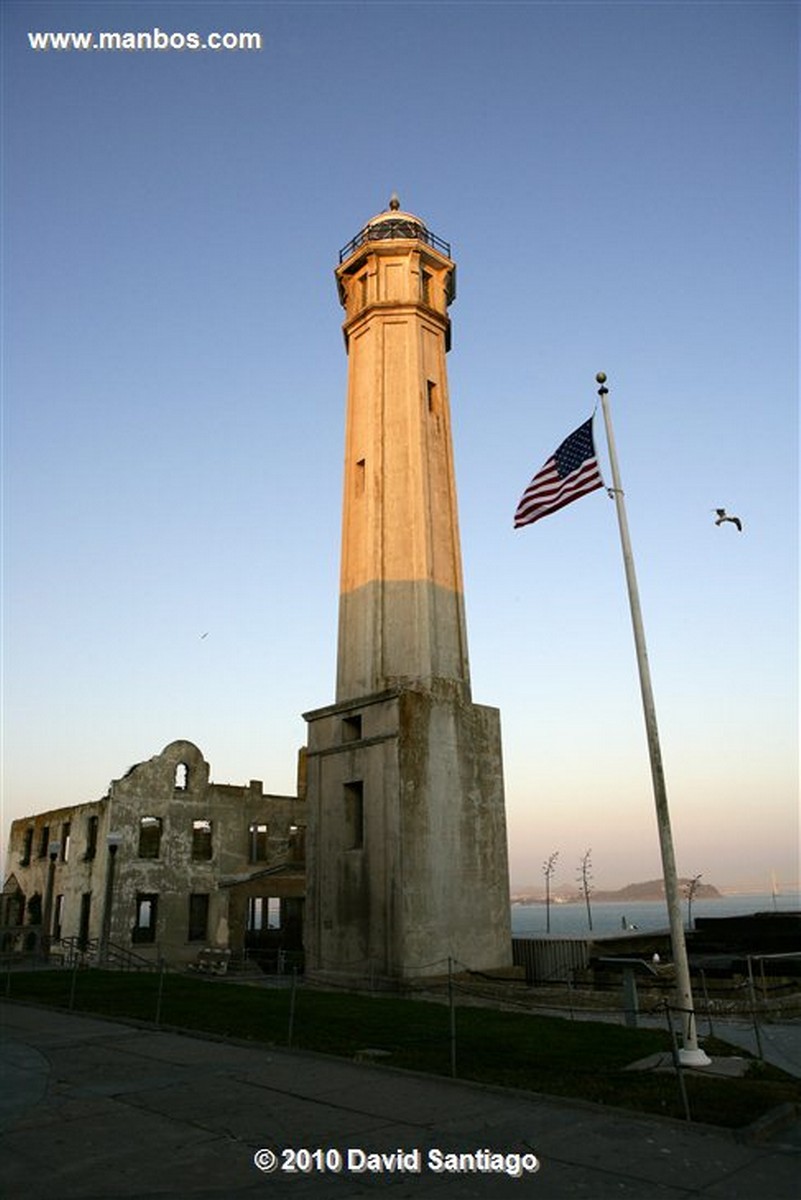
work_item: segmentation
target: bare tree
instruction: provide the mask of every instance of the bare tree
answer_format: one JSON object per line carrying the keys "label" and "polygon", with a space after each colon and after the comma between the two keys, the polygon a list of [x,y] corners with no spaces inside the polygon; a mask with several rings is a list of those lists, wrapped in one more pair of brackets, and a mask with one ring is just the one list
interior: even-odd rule
{"label": "bare tree", "polygon": [[556,861],[559,855],[558,850],[551,854],[544,864],[542,868],[546,883],[546,932],[550,932],[550,881],[555,871]]}
{"label": "bare tree", "polygon": [[579,866],[579,873],[577,877],[577,882],[579,882],[581,891],[585,901],[587,912],[589,931],[593,929],[590,899],[592,889],[592,874],[591,851],[589,848],[581,859]]}
{"label": "bare tree", "polygon": [[684,884],[684,893],[688,903],[687,927],[690,932],[693,928],[692,917],[692,907],[694,898],[699,888],[702,873],[700,873]]}

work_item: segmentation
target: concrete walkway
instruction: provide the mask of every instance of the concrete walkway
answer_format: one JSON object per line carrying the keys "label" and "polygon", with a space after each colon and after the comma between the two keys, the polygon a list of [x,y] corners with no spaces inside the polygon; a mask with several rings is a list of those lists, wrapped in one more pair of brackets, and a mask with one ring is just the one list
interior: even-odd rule
{"label": "concrete walkway", "polygon": [[752,1023],[731,1019],[717,1019],[714,1024],[714,1035],[734,1046],[743,1049],[755,1057],[760,1057],[765,1061],[797,1077],[801,1076],[801,1022],[761,1023],[757,1034]]}
{"label": "concrete walkway", "polygon": [[[726,1132],[439,1079],[389,1071],[318,1056],[242,1046],[3,1002],[0,1006],[2,1092],[0,1154],[1,1194],[11,1200],[104,1200],[145,1197],[235,1200],[240,1197],[347,1200],[383,1192],[398,1199],[490,1198],[672,1200],[681,1198],[795,1200],[801,1168],[801,1146],[793,1145],[798,1129],[774,1135],[769,1143],[747,1144]],[[334,1154],[295,1158],[296,1173],[285,1171],[294,1151],[318,1149]],[[275,1170],[259,1170],[253,1160],[259,1150],[265,1167],[277,1156]],[[396,1154],[381,1166],[379,1153]]]}
{"label": "concrete walkway", "polygon": [[[715,1015],[711,1031],[719,1039],[796,1077],[801,1077],[801,1020],[769,1021],[760,1020],[758,1036],[752,1021],[745,1018]],[[574,1010],[572,1014],[563,1009],[542,1007],[537,1009],[537,1014],[564,1019],[602,1021],[617,1025],[624,1023],[620,1012],[607,1010]],[[664,1017],[640,1013],[638,1023],[642,1028],[666,1029]],[[709,1022],[704,1015],[698,1019],[698,1033],[701,1044],[710,1032]]]}

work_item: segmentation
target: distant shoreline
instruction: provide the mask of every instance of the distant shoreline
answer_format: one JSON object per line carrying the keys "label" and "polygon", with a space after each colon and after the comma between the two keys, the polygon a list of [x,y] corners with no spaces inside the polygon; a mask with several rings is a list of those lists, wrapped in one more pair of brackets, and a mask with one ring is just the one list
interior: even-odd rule
{"label": "distant shoreline", "polygon": [[[664,883],[661,879],[629,884],[621,889],[590,891],[590,902],[632,903],[636,902],[665,901]],[[586,903],[586,898],[582,892],[575,893],[551,895],[550,900],[522,889],[512,894],[511,900],[512,906],[520,906],[551,903],[556,905]],[[698,883],[693,892],[693,899],[698,900],[723,899],[723,893],[714,885]],[[686,896],[693,881],[688,878],[680,878],[678,882],[684,896]]]}
{"label": "distant shoreline", "polygon": [[[770,889],[755,887],[742,888],[730,886],[713,887],[712,885],[704,885],[704,890],[698,890],[695,894],[695,898],[709,899],[756,896],[770,896]],[[654,892],[650,895],[641,893],[635,896],[625,889],[590,891],[590,902],[615,902],[623,900],[659,901],[665,899],[664,892]],[[547,902],[544,896],[524,886],[511,889],[511,902],[513,906],[543,905]],[[567,904],[586,903],[585,897],[580,893],[550,895],[550,903],[560,905]],[[776,890],[776,897],[798,896],[801,891],[801,882],[788,884]]]}

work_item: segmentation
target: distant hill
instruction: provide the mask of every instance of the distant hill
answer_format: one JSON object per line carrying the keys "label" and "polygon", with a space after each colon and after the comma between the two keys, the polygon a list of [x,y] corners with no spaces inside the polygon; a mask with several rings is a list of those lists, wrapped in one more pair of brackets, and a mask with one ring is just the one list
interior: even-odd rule
{"label": "distant hill", "polygon": [[[618,902],[656,901],[665,899],[664,881],[660,879],[628,884],[619,890],[595,890],[591,892],[591,901]],[[513,904],[533,904],[545,902],[541,890],[532,888],[518,889],[511,897]],[[551,903],[575,903],[584,900],[582,893],[557,888],[552,894]],[[694,895],[694,899],[723,899],[722,894],[714,885],[698,883]],[[682,899],[686,894],[686,890],[692,880],[688,878],[679,878],[679,883]]]}
{"label": "distant hill", "polygon": [[[665,898],[665,890],[663,878],[648,881],[630,884],[621,889],[612,891],[596,891],[591,894],[591,899],[598,901],[645,901],[660,900]],[[695,888],[694,899],[716,899],[723,897],[717,888],[710,884],[699,883]],[[688,878],[680,878],[678,882],[683,894],[692,881]]]}

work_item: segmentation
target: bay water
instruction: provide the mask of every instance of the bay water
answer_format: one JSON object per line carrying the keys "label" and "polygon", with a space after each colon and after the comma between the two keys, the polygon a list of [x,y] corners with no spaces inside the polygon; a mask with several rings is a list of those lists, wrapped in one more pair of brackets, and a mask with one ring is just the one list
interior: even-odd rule
{"label": "bay water", "polygon": [[[511,915],[513,936],[562,938],[567,937],[608,936],[622,933],[624,928],[645,932],[668,931],[669,923],[665,901],[595,901],[590,896],[592,928],[590,933],[586,903],[582,900],[550,904],[550,933],[546,932],[547,916],[545,903],[512,905]],[[749,915],[759,912],[788,912],[801,910],[801,896],[797,891],[774,894],[769,892],[759,893],[726,894],[717,899],[695,898],[692,903],[692,918]],[[688,903],[682,898],[682,909],[687,927]]]}

